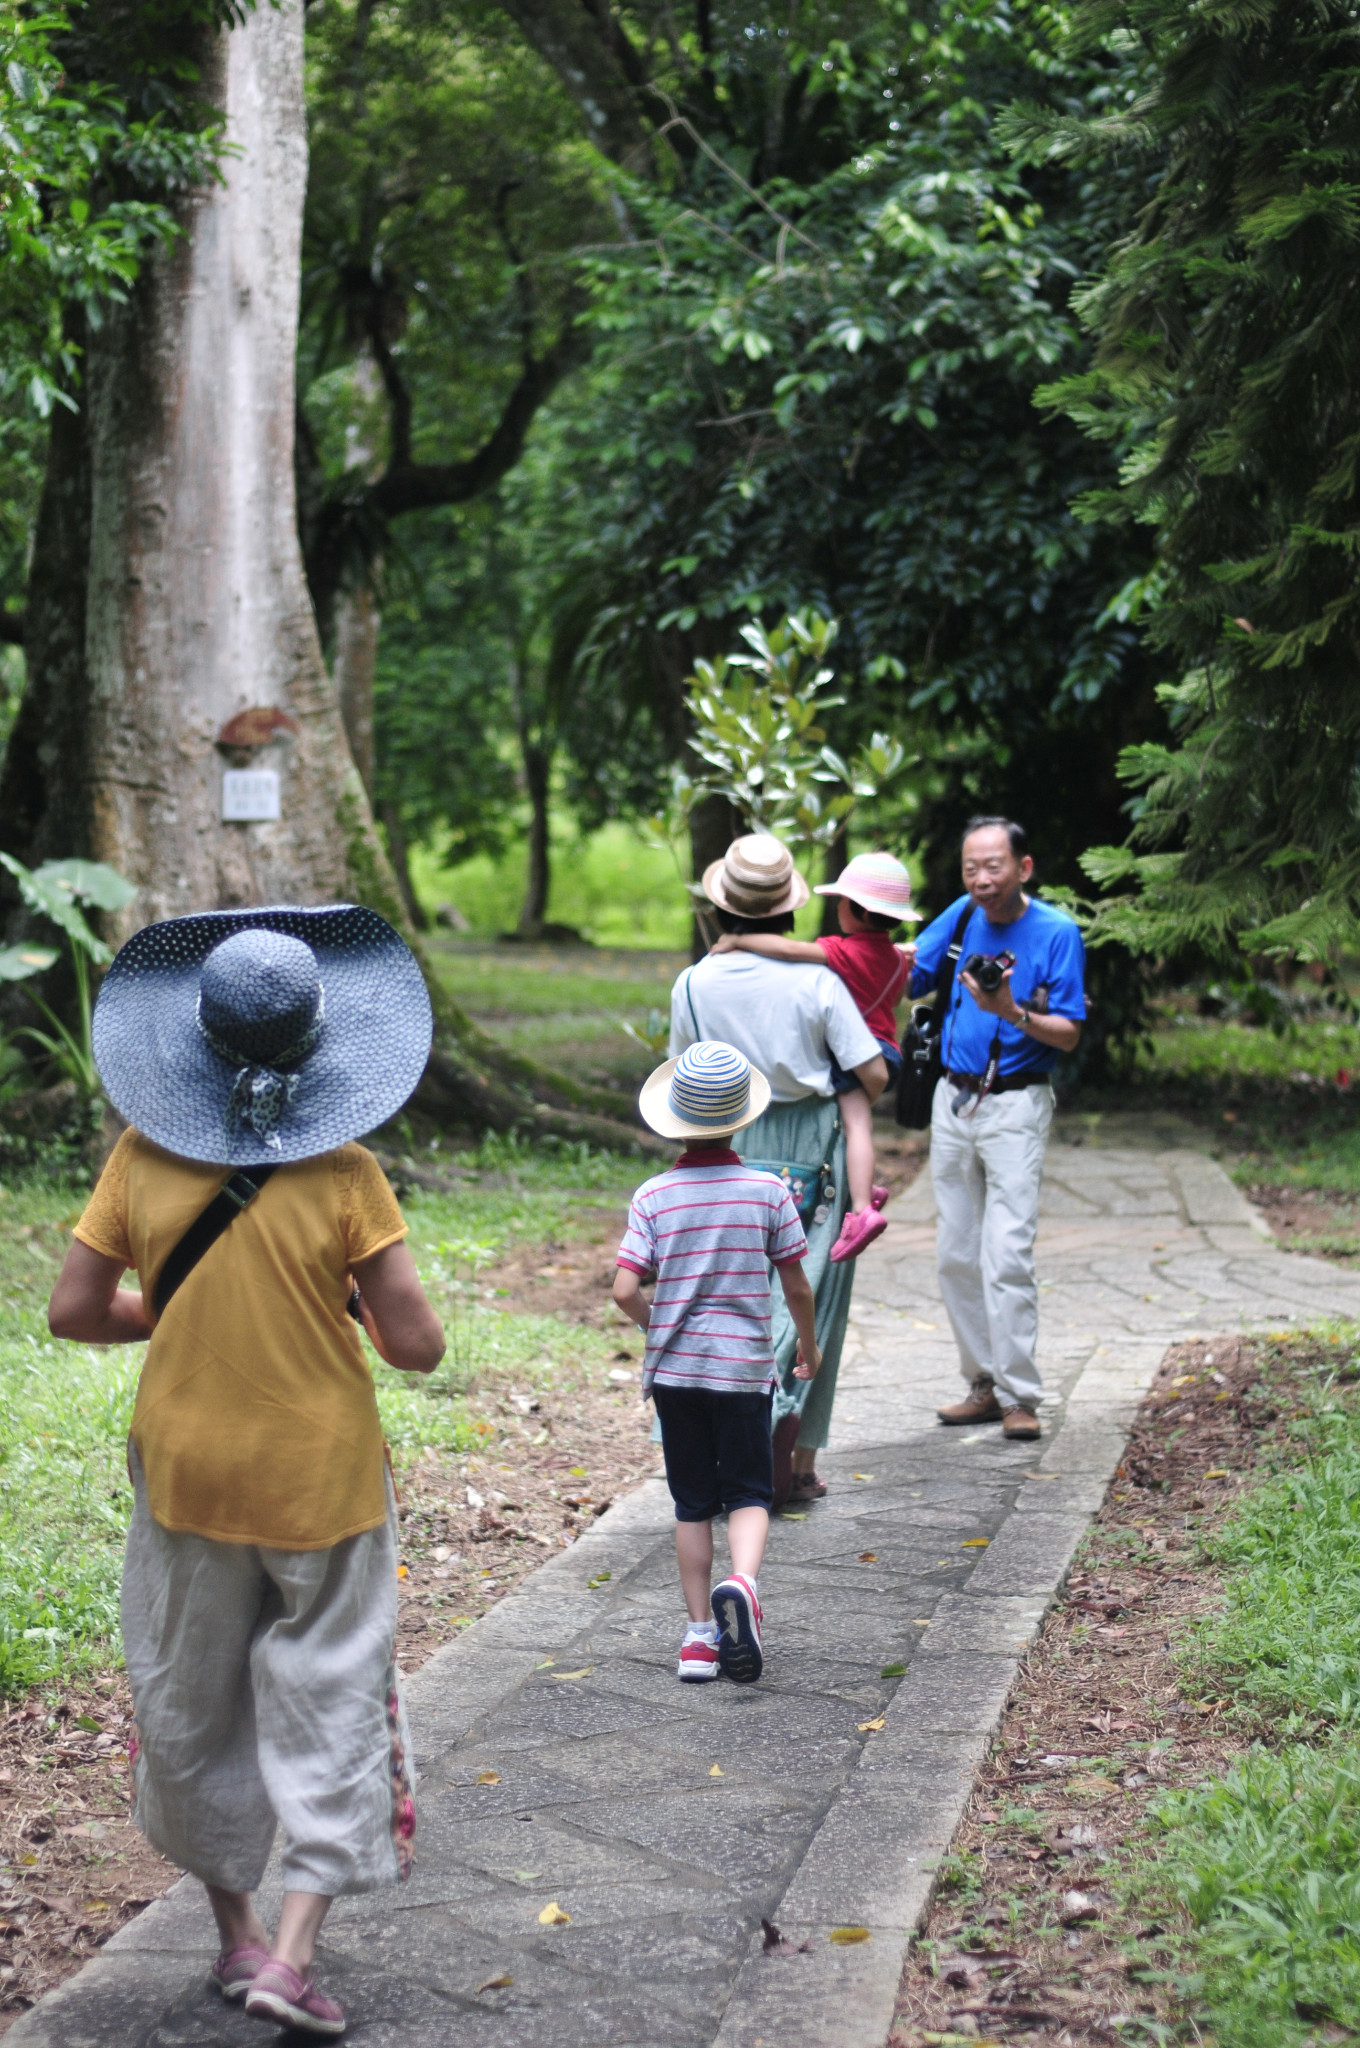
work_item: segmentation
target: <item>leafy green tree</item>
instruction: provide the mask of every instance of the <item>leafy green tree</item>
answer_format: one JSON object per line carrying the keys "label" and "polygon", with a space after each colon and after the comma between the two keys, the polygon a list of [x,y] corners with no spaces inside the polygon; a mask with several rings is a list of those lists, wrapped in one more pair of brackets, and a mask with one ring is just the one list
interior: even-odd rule
{"label": "leafy green tree", "polygon": [[[147,56],[146,42],[117,1],[97,13],[75,4],[6,9],[0,16],[0,641],[23,644],[23,586],[31,526],[42,481],[48,421],[54,407],[73,409],[78,401],[82,329],[126,298],[147,255],[177,232],[166,196],[212,168],[216,128],[173,89],[153,106],[138,89]],[[153,37],[166,28],[169,9],[154,6]],[[100,62],[118,39],[124,44],[115,68]]]}
{"label": "leafy green tree", "polygon": [[476,499],[515,467],[537,409],[585,352],[574,322],[580,301],[563,263],[564,252],[607,225],[591,152],[579,137],[573,109],[550,72],[496,12],[427,0],[379,9],[369,0],[332,0],[308,28],[310,164],[305,234],[299,455],[303,534],[310,583],[325,636],[339,589],[369,576],[389,545],[392,521]]}
{"label": "leafy green tree", "polygon": [[1054,386],[1048,400],[1122,455],[1120,479],[1091,493],[1086,510],[1109,530],[1152,533],[1156,560],[1141,593],[1172,735],[1128,750],[1122,772],[1137,793],[1131,842],[1089,854],[1090,875],[1117,892],[1099,906],[1095,932],[1155,954],[1273,952],[1326,960],[1360,940],[1360,697],[1355,680],[1360,652],[1360,266],[1360,16],[1350,0],[1316,0],[1305,9],[1276,0],[1186,9],[1163,0],[1085,4],[1075,20],[1088,44],[1119,52],[1141,90],[1099,123],[1020,114],[1013,137],[1030,158],[1089,165],[1096,176],[1112,161],[1138,164],[1151,182],[1146,204],[1082,304],[1097,345],[1091,368]]}

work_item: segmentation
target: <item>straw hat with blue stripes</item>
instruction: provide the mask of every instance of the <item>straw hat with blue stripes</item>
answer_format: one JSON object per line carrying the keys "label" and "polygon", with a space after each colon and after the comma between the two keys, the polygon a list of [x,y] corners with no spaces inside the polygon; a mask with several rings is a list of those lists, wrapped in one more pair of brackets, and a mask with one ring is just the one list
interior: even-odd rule
{"label": "straw hat with blue stripes", "polygon": [[770,1084],[737,1049],[721,1041],[698,1041],[677,1058],[666,1062],[649,1077],[640,1092],[639,1107],[644,1120],[664,1138],[718,1138],[735,1133],[762,1116],[770,1101]]}

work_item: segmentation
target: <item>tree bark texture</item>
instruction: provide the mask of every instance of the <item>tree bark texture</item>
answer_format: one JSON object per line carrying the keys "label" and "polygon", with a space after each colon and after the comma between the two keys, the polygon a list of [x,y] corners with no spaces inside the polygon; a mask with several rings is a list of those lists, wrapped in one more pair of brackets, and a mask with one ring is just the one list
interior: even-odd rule
{"label": "tree bark texture", "polygon": [[352,756],[371,803],[374,795],[374,685],[381,616],[376,596],[368,582],[341,591],[336,604],[333,673],[343,724]]}

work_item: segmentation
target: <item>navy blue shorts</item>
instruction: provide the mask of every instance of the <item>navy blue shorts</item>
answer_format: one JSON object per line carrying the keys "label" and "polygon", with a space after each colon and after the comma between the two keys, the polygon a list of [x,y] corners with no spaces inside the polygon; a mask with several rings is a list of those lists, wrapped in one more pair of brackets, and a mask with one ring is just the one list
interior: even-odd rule
{"label": "navy blue shorts", "polygon": [[[888,1068],[888,1077],[885,1092],[895,1084],[901,1072],[902,1058],[899,1046],[895,1042],[879,1038],[876,1042]],[[857,1075],[845,1072],[832,1055],[830,1059],[830,1066],[833,1094],[844,1094],[863,1088]]]}
{"label": "navy blue shorts", "polygon": [[769,1509],[773,1499],[771,1419],[772,1392],[731,1393],[654,1384],[652,1394],[661,1429],[667,1483],[675,1504],[676,1520],[684,1522],[709,1521],[720,1513],[754,1505]]}

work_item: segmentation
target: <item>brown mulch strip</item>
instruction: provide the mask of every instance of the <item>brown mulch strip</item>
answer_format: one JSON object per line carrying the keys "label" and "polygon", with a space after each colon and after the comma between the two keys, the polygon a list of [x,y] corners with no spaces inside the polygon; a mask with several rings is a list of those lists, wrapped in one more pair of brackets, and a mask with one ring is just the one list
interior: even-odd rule
{"label": "brown mulch strip", "polygon": [[[1064,2043],[1064,2048],[1102,2048],[1176,2022],[1174,1933],[1123,1905],[1111,1880],[1121,1862],[1148,1849],[1148,1808],[1163,1790],[1222,1774],[1250,1740],[1227,1698],[1201,1696],[1175,1654],[1188,1624],[1212,1610],[1220,1593],[1217,1573],[1197,1556],[1197,1532],[1213,1527],[1331,1357],[1323,1348],[1292,1339],[1199,1341],[1172,1347],[1148,1394],[1117,1477],[1017,1683],[991,1756],[976,1786],[922,1936],[915,1944],[900,1989],[890,2048],[982,2040]],[[1148,2023],[1121,2035],[1119,2019]]]}

